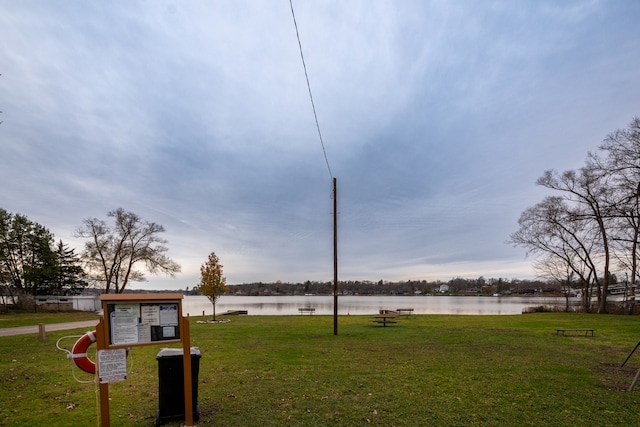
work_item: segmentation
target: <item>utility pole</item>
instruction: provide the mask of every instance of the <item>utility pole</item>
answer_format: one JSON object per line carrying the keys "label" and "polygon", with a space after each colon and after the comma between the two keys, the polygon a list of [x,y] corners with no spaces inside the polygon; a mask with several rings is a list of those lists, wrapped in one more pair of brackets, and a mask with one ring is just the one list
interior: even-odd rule
{"label": "utility pole", "polygon": [[335,177],[333,179],[333,207],[334,251],[334,320],[334,335],[338,335],[338,255],[337,236],[338,238],[337,229],[337,181]]}

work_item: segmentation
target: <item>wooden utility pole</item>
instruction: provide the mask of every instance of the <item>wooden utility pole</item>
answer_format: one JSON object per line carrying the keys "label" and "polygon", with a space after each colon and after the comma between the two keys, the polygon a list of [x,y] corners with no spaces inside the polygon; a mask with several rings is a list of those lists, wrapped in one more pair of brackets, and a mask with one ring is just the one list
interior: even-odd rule
{"label": "wooden utility pole", "polygon": [[333,211],[334,233],[334,301],[334,335],[338,335],[338,263],[337,228],[337,181],[335,177],[333,179]]}

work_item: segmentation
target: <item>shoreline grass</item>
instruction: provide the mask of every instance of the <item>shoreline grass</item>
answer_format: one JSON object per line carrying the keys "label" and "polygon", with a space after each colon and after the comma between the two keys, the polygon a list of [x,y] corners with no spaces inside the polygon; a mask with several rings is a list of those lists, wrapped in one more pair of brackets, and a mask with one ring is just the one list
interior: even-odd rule
{"label": "shoreline grass", "polygon": [[[333,316],[234,316],[229,323],[199,324],[191,317],[191,345],[201,347],[198,393],[201,426],[281,426],[368,425],[391,426],[437,425],[448,426],[503,426],[507,425],[584,426],[635,425],[640,416],[640,391],[626,392],[640,364],[640,351],[623,368],[619,366],[640,339],[638,317],[557,313],[539,313],[509,316],[414,315],[403,318],[397,325],[382,327],[372,322],[371,316],[340,316],[338,337],[333,335]],[[71,362],[54,346],[57,338],[85,331],[52,332],[42,344],[34,334],[0,338],[0,425],[95,425],[97,420],[95,385],[75,383],[71,375]],[[157,354],[161,346],[136,347],[130,352],[134,362],[128,380],[110,386],[112,426],[153,426],[158,403]],[[555,336],[555,328],[594,327],[596,336]],[[90,376],[76,370],[76,376],[91,380]]]}

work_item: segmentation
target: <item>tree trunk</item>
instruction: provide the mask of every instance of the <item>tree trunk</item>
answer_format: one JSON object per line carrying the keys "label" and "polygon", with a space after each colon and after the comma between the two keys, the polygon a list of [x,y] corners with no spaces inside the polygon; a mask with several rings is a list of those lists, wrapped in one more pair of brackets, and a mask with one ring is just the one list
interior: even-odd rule
{"label": "tree trunk", "polygon": [[583,280],[583,285],[582,302],[583,310],[586,314],[590,312],[591,290],[591,286],[590,279],[586,280]]}

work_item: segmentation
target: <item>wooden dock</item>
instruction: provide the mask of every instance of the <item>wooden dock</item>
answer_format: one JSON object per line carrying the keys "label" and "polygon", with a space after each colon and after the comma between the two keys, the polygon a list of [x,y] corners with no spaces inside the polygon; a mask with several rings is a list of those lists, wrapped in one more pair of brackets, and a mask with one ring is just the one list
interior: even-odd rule
{"label": "wooden dock", "polygon": [[248,314],[248,310],[229,310],[225,312],[220,315],[246,315]]}

